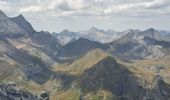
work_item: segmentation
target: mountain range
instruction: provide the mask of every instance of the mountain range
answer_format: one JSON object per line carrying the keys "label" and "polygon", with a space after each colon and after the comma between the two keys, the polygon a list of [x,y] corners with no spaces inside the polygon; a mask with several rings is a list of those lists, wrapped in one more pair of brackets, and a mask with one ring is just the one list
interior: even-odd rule
{"label": "mountain range", "polygon": [[64,30],[59,33],[53,33],[41,31],[36,31],[32,26],[22,15],[12,18],[8,17],[4,12],[0,11],[0,99],[5,100],[19,100],[17,99],[26,100],[170,100],[170,62],[169,64],[170,57],[170,33],[167,31],[161,31],[151,28],[143,31],[130,29],[122,32],[117,32],[111,29],[107,31],[93,27],[87,30],[78,32],[72,32],[68,30]]}
{"label": "mountain range", "polygon": [[75,40],[81,37],[84,38],[88,39],[89,40],[98,42],[103,43],[107,43],[115,40],[118,39],[125,34],[127,33],[125,32],[117,32],[111,29],[107,30],[107,31],[93,27],[90,28],[90,29],[77,32],[72,32],[68,30],[63,30],[62,32],[58,33],[53,33],[56,38],[60,41],[62,42],[59,42],[63,45],[64,45],[70,42],[71,41]]}
{"label": "mountain range", "polygon": [[154,59],[162,57],[169,54],[169,37],[168,39],[169,35],[160,34],[162,33],[152,28],[151,28],[144,31],[132,30],[125,35],[123,36],[119,39],[110,43],[109,42],[110,47],[114,49],[115,50],[110,49],[111,52],[116,54],[117,55],[125,55],[130,57],[134,57],[135,59],[140,58],[147,58]]}

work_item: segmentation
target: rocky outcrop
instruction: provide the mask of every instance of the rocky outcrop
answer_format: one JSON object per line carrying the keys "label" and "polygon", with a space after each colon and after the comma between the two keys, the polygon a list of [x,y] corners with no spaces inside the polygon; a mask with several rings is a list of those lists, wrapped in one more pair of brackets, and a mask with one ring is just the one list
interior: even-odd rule
{"label": "rocky outcrop", "polygon": [[0,85],[0,100],[46,100],[44,99],[39,97],[28,92],[23,91],[19,90],[16,90],[13,84],[7,84],[9,85],[2,84],[4,85]]}

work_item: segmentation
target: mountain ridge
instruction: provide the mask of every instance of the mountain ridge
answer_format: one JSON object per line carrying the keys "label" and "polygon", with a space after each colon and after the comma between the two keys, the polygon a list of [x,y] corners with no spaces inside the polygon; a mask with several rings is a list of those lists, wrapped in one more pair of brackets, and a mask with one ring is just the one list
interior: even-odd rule
{"label": "mountain ridge", "polygon": [[87,39],[83,38],[79,38],[79,39],[65,45],[66,46],[61,47],[61,48],[58,53],[58,56],[61,57],[74,57],[79,56],[85,53],[87,53],[87,52],[97,48],[104,49],[102,50],[109,48],[105,45],[94,41],[91,41]]}

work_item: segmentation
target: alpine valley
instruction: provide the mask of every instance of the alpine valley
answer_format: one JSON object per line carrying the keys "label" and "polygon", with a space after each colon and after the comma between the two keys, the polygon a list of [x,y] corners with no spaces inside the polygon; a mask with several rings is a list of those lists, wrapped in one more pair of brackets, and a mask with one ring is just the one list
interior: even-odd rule
{"label": "alpine valley", "polygon": [[66,29],[59,33],[55,32],[51,33],[46,31],[36,31],[28,21],[22,15],[12,18],[8,17],[3,11],[0,11],[0,100],[170,100],[170,32],[166,31],[158,30],[151,28],[144,30],[135,30],[131,29],[120,32],[115,31],[111,29],[107,30],[99,29],[95,27],[77,32],[73,32]]}

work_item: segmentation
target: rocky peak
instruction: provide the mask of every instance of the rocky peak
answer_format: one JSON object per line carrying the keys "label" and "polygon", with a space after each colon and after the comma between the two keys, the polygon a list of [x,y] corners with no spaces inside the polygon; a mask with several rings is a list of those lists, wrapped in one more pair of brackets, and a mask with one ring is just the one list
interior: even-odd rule
{"label": "rocky peak", "polygon": [[59,34],[67,36],[71,36],[69,37],[74,36],[76,35],[76,33],[71,31],[67,29],[66,29],[61,32]]}
{"label": "rocky peak", "polygon": [[7,16],[1,9],[0,11],[0,19],[8,18],[7,17]]}
{"label": "rocky peak", "polygon": [[14,21],[17,25],[18,23],[18,27],[19,26],[29,33],[31,33],[31,34],[35,32],[35,31],[32,26],[23,16],[24,15],[19,15],[19,16],[12,18],[11,17],[12,21]]}
{"label": "rocky peak", "polygon": [[146,37],[149,37],[157,40],[161,40],[162,36],[159,31],[158,31],[153,28],[150,28],[146,30],[141,33],[143,35]]}
{"label": "rocky peak", "polygon": [[71,32],[67,29],[65,29],[60,33],[66,33]]}
{"label": "rocky peak", "polygon": [[77,41],[91,41],[85,38],[80,37]]}
{"label": "rocky peak", "polygon": [[97,28],[93,26],[94,27],[92,27],[88,30],[99,30]]}
{"label": "rocky peak", "polygon": [[86,32],[90,33],[101,32],[105,33],[105,31],[103,30],[101,30],[93,26],[94,27],[92,27]]}
{"label": "rocky peak", "polygon": [[152,34],[156,34],[160,32],[158,31],[153,28],[148,28],[150,29],[146,29],[146,30],[142,32],[145,33]]}
{"label": "rocky peak", "polygon": [[0,34],[1,32],[3,36],[6,36],[11,38],[15,38],[18,37],[16,38],[27,35],[27,32],[21,27],[16,23],[9,18],[4,12],[0,11]]}
{"label": "rocky peak", "polygon": [[156,30],[154,28],[150,28],[145,31],[151,32],[154,32]]}
{"label": "rocky peak", "polygon": [[21,15],[19,15],[16,17],[14,17],[20,20],[25,21],[26,21],[26,20],[23,15],[19,14]]}

